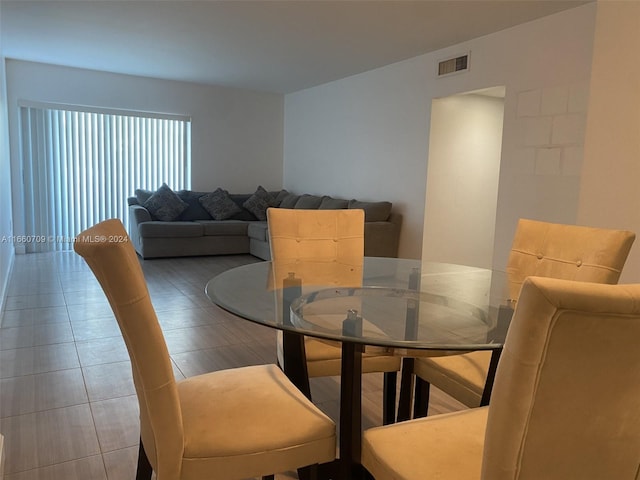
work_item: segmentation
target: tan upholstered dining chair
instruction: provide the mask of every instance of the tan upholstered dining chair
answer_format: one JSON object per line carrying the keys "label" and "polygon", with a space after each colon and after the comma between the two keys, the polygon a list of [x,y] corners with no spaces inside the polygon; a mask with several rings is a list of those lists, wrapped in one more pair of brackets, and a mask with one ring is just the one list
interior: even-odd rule
{"label": "tan upholstered dining chair", "polygon": [[140,454],[137,479],[151,479],[152,469],[158,480],[240,479],[258,476],[273,478],[271,474],[334,460],[336,450],[335,424],[296,389],[276,365],[262,365],[212,372],[176,382],[165,340],[154,310],[137,256],[120,220],[107,220],[81,233],[74,244],[75,251],[84,258],[103,288],[120,327],[130,358],[140,411]]}
{"label": "tan upholstered dining chair", "polygon": [[[514,301],[518,299],[520,288],[525,278],[532,275],[597,283],[616,284],[635,238],[633,233],[628,231],[549,223],[520,218],[514,237],[507,267],[510,298]],[[490,395],[484,395],[492,353],[488,351],[478,351],[460,355],[415,359],[414,372],[416,376],[416,393],[414,409],[414,417],[426,416],[429,400],[429,384],[433,385],[470,407],[476,407],[486,402]]]}
{"label": "tan upholstered dining chair", "polygon": [[[304,260],[308,271],[297,274],[305,285],[361,286],[364,254],[364,213],[361,209],[314,210],[271,208],[267,212],[272,263],[278,268],[281,277],[300,268],[299,260]],[[384,372],[383,422],[390,423],[394,422],[394,416],[397,376],[401,363],[401,357],[386,354],[380,349],[365,349],[362,359],[362,373]],[[341,344],[305,337],[304,342],[308,377],[338,376],[341,371]],[[278,337],[278,359],[282,366],[284,361],[282,335]]]}
{"label": "tan upholstered dining chair", "polygon": [[608,285],[538,277],[531,277],[524,282],[496,375],[491,406],[412,420],[364,431],[362,463],[376,480],[398,479],[409,480],[601,480],[605,479],[636,480],[640,472],[640,326],[640,285]]}

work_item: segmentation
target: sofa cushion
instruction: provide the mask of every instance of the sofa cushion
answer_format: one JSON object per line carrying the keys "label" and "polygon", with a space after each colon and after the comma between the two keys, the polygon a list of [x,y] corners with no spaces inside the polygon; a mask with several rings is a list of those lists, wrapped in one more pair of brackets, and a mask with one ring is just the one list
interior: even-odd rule
{"label": "sofa cushion", "polygon": [[179,198],[177,194],[164,182],[161,187],[146,200],[143,205],[151,214],[155,218],[161,221],[174,221],[179,217],[181,213],[187,209],[188,204]]}
{"label": "sofa cushion", "polygon": [[212,220],[210,221],[196,221],[202,228],[204,236],[247,236],[248,223],[244,221],[228,220],[218,221]]}
{"label": "sofa cushion", "polygon": [[318,209],[324,197],[315,195],[304,194],[300,196],[300,197],[296,203],[294,209]]}
{"label": "sofa cushion", "polygon": [[350,200],[348,206],[351,209],[362,209],[365,213],[365,222],[387,221],[391,212],[392,204],[391,202],[363,202],[355,200]]}
{"label": "sofa cushion", "polygon": [[247,232],[249,237],[261,241],[268,241],[268,226],[267,222],[252,222],[249,223]]}
{"label": "sofa cushion", "polygon": [[230,198],[228,192],[221,188],[217,188],[215,191],[200,197],[199,201],[202,205],[210,214],[214,220],[223,220],[228,219],[237,213],[241,212],[241,208]]}
{"label": "sofa cushion", "polygon": [[257,219],[262,221],[266,220],[266,212],[267,208],[277,206],[275,198],[261,186],[258,186],[255,192],[242,206],[252,213]]}
{"label": "sofa cushion", "polygon": [[199,237],[203,236],[203,227],[199,223],[188,221],[177,221],[173,222],[159,221],[151,221],[147,222],[141,223],[138,226],[138,231],[141,237],[146,238],[174,238],[178,237],[182,238],[193,237]]}
{"label": "sofa cushion", "polygon": [[297,201],[298,201],[300,197],[301,196],[289,193],[285,195],[284,196],[279,204],[279,208],[285,208],[292,209],[294,208]]}
{"label": "sofa cushion", "polygon": [[181,190],[176,192],[181,199],[188,204],[187,209],[182,213],[178,219],[180,221],[209,220],[213,217],[204,208],[198,199],[209,192],[199,192],[188,190]]}
{"label": "sofa cushion", "polygon": [[336,199],[329,196],[325,196],[322,200],[321,205],[320,203],[319,209],[347,209],[348,207],[349,201],[344,199]]}

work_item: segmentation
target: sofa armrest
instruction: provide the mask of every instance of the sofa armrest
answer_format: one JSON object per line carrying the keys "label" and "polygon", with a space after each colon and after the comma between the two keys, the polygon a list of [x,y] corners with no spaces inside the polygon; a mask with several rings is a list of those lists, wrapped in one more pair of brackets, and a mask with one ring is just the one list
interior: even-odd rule
{"label": "sofa armrest", "polygon": [[138,226],[142,223],[148,222],[152,220],[150,212],[141,205],[134,204],[129,206],[128,234],[136,251],[144,258],[144,254],[142,240]]}
{"label": "sofa armrest", "polygon": [[134,221],[136,225],[145,222],[152,221],[151,215],[149,211],[144,207],[140,205],[130,205],[129,208],[130,222],[132,225]]}
{"label": "sofa armrest", "polygon": [[400,233],[402,221],[402,215],[398,213],[391,213],[387,221],[369,222],[365,222],[364,232],[365,246],[364,244],[365,256],[378,257],[389,257],[396,258],[398,255]]}

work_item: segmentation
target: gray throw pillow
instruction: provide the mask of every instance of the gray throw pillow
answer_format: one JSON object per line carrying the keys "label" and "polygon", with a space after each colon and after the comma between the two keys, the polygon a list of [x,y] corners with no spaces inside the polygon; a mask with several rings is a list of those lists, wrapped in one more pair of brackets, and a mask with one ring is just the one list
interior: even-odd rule
{"label": "gray throw pillow", "polygon": [[146,200],[143,205],[150,213],[155,218],[162,221],[175,221],[180,215],[188,206],[188,204],[180,199],[176,193],[172,191],[170,187],[164,182],[161,187]]}
{"label": "gray throw pillow", "polygon": [[353,209],[362,209],[365,213],[365,222],[387,221],[390,215],[392,206],[392,202],[363,202],[355,200],[350,200],[349,203],[348,208]]}
{"label": "gray throw pillow", "polygon": [[206,210],[207,210],[214,220],[225,220],[242,211],[241,208],[230,198],[228,192],[220,188],[219,188],[214,191],[199,198],[199,201]]}
{"label": "gray throw pillow", "polygon": [[253,214],[258,220],[263,221],[267,219],[266,211],[270,206],[267,202],[258,196],[254,194],[247,201],[243,203],[243,207]]}
{"label": "gray throw pillow", "polygon": [[261,186],[258,186],[254,193],[247,201],[243,203],[243,207],[253,214],[258,220],[264,221],[267,219],[266,212],[267,208],[274,207],[278,205],[274,197]]}

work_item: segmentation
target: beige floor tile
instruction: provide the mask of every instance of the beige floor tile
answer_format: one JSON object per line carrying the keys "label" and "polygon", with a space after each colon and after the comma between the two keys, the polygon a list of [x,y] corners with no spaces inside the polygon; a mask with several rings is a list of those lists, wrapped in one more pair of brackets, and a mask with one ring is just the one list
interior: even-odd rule
{"label": "beige floor tile", "polygon": [[61,344],[48,345],[6,350],[0,351],[0,378],[6,378],[24,375],[29,375],[59,370],[75,368],[79,367],[78,357],[74,343],[63,343]]}
{"label": "beige floor tile", "polygon": [[0,337],[0,350],[64,343],[73,342],[74,338],[72,332],[70,323],[66,321],[54,323],[38,325],[32,325],[21,327],[4,327],[1,332]]}
{"label": "beige floor tile", "polygon": [[115,318],[113,316],[101,318],[82,320],[83,321],[78,320],[71,323],[74,338],[76,342],[83,342],[96,339],[121,336],[121,332]]}
{"label": "beige floor tile", "polygon": [[277,337],[275,329],[264,326],[236,317],[230,315],[223,319],[221,323],[224,325],[226,329],[243,342],[248,343],[252,342],[273,343],[275,347]]}
{"label": "beige floor tile", "polygon": [[61,307],[28,308],[3,312],[2,323],[2,328],[22,326],[41,325],[50,323],[65,322],[69,322],[69,315],[65,306],[59,306]]}
{"label": "beige floor tile", "polygon": [[74,406],[0,419],[0,430],[5,436],[6,462],[5,473],[9,474],[52,465],[93,455],[100,454],[96,431],[88,404]]}
{"label": "beige floor tile", "polygon": [[43,281],[38,279],[34,282],[29,279],[21,282],[16,281],[12,281],[7,289],[7,296],[15,296],[29,294],[29,295],[52,294],[57,294],[62,292],[62,287],[57,279],[53,281]]}
{"label": "beige floor tile", "polygon": [[164,332],[164,335],[170,354],[174,354],[215,347],[240,343],[239,339],[228,331],[223,325],[217,324],[169,330]]}
{"label": "beige floor tile", "polygon": [[131,363],[128,361],[88,366],[82,368],[86,386],[87,394],[91,402],[132,395],[136,394],[132,376]]}
{"label": "beige floor tile", "polygon": [[91,409],[95,423],[96,430],[101,450],[103,453],[138,445],[139,441],[139,409],[137,397],[134,395],[122,397],[91,403]]}
{"label": "beige floor tile", "polygon": [[101,455],[95,455],[88,457],[41,468],[31,470],[6,476],[4,480],[70,480],[74,479],[95,480],[107,480],[105,469]]}
{"label": "beige floor tile", "polygon": [[161,311],[156,312],[158,320],[164,332],[165,331],[181,328],[209,325],[221,322],[213,316],[210,311],[202,308],[189,308],[185,309]]}
{"label": "beige floor tile", "polygon": [[108,301],[104,293],[101,288],[94,288],[90,289],[68,291],[68,290],[63,293],[66,305],[91,304],[102,304],[100,305],[108,304]]}
{"label": "beige floor tile", "polygon": [[92,340],[76,343],[77,350],[80,363],[83,367],[101,364],[119,362],[129,360],[127,349],[121,335],[111,337]]}
{"label": "beige floor tile", "polygon": [[262,361],[262,363],[277,364],[277,350],[276,343],[275,339],[271,339],[266,342],[252,342],[245,344],[248,349],[257,354]]}
{"label": "beige floor tile", "polygon": [[193,376],[215,371],[250,365],[257,365],[265,363],[260,357],[243,345],[235,345],[231,346],[225,346],[182,353],[172,354],[171,357],[182,373],[187,377]]}
{"label": "beige floor tile", "polygon": [[134,446],[118,450],[116,450],[103,454],[104,463],[107,473],[108,480],[130,480],[134,479],[137,465],[138,450],[138,446]]}
{"label": "beige floor tile", "polygon": [[114,318],[113,312],[110,306],[107,302],[94,304],[87,304],[69,305],[67,309],[70,321],[75,322],[85,321],[107,317]]}
{"label": "beige floor tile", "polygon": [[167,295],[152,297],[152,303],[156,312],[169,311],[173,311],[183,309],[187,309],[198,308],[202,306],[188,297],[180,293],[176,295]]}
{"label": "beige floor tile", "polygon": [[65,306],[65,299],[63,293],[49,293],[51,294],[27,295],[6,296],[5,310],[16,310],[28,308],[39,308],[46,307]]}
{"label": "beige floor tile", "polygon": [[15,377],[0,380],[0,390],[2,394],[2,401],[0,405],[0,417],[5,417],[19,415],[80,404],[88,402],[83,376],[80,368],[38,374]]}

